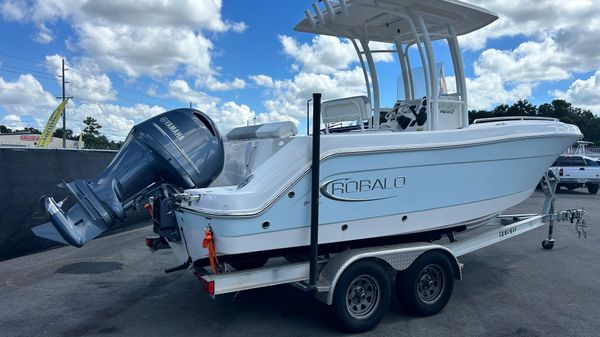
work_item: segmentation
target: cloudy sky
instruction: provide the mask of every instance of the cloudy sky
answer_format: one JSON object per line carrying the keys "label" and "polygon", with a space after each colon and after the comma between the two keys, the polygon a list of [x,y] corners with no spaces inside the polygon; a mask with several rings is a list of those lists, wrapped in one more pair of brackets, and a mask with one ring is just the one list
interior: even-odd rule
{"label": "cloudy sky", "polygon": [[[67,125],[78,133],[86,116],[98,118],[106,135],[113,139],[122,139],[133,125],[149,117],[170,109],[192,105],[208,113],[224,130],[253,121],[294,120],[303,129],[305,105],[312,92],[322,92],[325,99],[365,93],[362,77],[352,45],[348,41],[293,32],[293,27],[303,16],[303,11],[311,6],[312,0],[264,0],[260,1],[234,0],[107,0],[103,1],[67,0],[0,0],[0,124],[15,128],[26,126],[43,127],[50,113],[59,104],[61,59],[67,60],[67,95],[74,96],[67,109]],[[471,109],[485,109],[524,98],[538,105],[561,97],[600,115],[600,0],[511,0],[468,0],[496,12],[501,18],[488,27],[461,38]],[[392,58],[379,55],[377,63],[386,85],[383,90],[383,106],[392,106],[395,99],[398,71]],[[437,54],[440,61],[450,64],[446,53],[440,50]],[[446,76],[453,76],[451,68],[446,66]]]}

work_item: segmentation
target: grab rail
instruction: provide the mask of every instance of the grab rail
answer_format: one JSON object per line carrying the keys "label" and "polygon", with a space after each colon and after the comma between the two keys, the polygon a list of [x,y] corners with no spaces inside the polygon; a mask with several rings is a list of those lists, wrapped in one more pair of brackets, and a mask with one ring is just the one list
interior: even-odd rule
{"label": "grab rail", "polygon": [[475,119],[472,124],[484,123],[501,121],[528,120],[534,120],[555,121],[560,121],[556,118],[548,117],[526,116],[509,116],[505,117],[497,117],[483,118]]}

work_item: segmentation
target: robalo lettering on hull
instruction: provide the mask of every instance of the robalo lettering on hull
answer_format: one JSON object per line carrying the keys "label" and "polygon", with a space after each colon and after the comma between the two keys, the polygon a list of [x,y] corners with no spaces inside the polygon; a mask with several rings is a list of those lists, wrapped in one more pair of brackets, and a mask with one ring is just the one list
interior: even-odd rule
{"label": "robalo lettering on hull", "polygon": [[401,176],[395,177],[386,177],[370,179],[363,179],[341,178],[329,180],[321,184],[320,191],[327,198],[338,201],[354,202],[358,202],[380,200],[392,198],[397,196],[401,188],[405,186],[406,178]]}

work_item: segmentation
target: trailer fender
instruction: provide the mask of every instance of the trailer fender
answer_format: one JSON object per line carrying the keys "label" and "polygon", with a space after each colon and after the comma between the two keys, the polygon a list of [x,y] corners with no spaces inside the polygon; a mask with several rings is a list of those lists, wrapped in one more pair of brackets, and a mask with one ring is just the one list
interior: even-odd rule
{"label": "trailer fender", "polygon": [[406,270],[423,253],[433,250],[439,250],[445,253],[449,258],[452,263],[455,278],[461,280],[462,276],[461,264],[449,249],[441,245],[424,242],[417,242],[391,246],[373,247],[349,250],[340,253],[332,257],[323,268],[319,274],[316,286],[316,298],[328,305],[332,305],[334,290],[337,282],[344,271],[353,263],[365,259],[372,259],[398,271]]}

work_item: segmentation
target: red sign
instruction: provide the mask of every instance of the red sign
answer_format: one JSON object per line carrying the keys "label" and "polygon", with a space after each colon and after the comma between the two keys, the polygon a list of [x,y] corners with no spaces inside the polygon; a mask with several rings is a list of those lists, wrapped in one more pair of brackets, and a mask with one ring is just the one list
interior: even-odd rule
{"label": "red sign", "polygon": [[40,137],[39,135],[21,135],[20,138],[21,141],[38,141]]}

